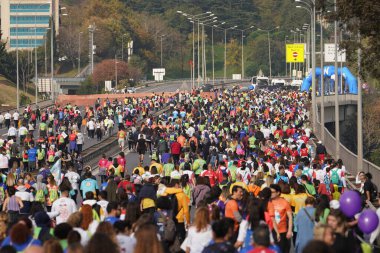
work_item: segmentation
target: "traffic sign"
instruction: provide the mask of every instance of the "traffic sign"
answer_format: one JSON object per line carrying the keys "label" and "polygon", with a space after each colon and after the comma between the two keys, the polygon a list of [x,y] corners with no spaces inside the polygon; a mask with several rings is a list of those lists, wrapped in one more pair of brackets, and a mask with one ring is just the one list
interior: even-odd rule
{"label": "traffic sign", "polygon": [[[335,44],[331,43],[325,43],[324,46],[324,61],[327,62],[335,62]],[[338,47],[337,56],[337,61],[340,62],[346,62],[346,51],[344,50],[339,50],[339,48]]]}
{"label": "traffic sign", "polygon": [[286,44],[286,62],[288,63],[293,62],[304,62],[304,44]]}

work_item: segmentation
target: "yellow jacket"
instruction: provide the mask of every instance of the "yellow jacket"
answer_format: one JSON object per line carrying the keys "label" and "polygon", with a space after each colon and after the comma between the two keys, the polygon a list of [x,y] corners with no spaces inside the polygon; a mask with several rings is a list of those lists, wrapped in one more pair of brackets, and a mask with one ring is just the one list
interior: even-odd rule
{"label": "yellow jacket", "polygon": [[165,193],[169,195],[171,194],[175,194],[177,199],[178,205],[178,213],[176,217],[178,221],[178,223],[184,223],[185,219],[187,224],[190,224],[190,219],[189,204],[190,200],[189,199],[183,191],[182,189],[176,188],[166,188]]}

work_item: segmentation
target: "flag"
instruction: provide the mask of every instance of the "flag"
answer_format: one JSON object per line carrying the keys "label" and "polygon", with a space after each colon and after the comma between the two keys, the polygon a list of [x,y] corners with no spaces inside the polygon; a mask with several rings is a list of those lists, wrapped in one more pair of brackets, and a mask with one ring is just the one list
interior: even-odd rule
{"label": "flag", "polygon": [[53,175],[55,180],[58,186],[60,184],[61,180],[61,159],[58,159],[51,168],[50,171],[52,175]]}

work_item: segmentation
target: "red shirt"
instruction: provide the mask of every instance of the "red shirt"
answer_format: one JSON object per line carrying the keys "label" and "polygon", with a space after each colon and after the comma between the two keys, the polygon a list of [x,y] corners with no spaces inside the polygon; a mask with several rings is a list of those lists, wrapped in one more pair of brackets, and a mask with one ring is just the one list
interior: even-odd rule
{"label": "red shirt", "polygon": [[175,155],[179,155],[181,152],[181,144],[178,142],[176,141],[172,143],[171,146],[171,153]]}
{"label": "red shirt", "polygon": [[99,160],[98,165],[100,168],[107,168],[107,166],[108,160],[104,158],[103,158]]}
{"label": "red shirt", "polygon": [[125,168],[126,161],[125,158],[121,157],[118,157],[117,160],[118,164],[124,168]]}
{"label": "red shirt", "polygon": [[132,192],[135,193],[135,185],[132,183],[126,180],[122,180],[118,185],[118,188],[123,188],[125,191],[127,187],[129,185],[131,185],[132,189]]}
{"label": "red shirt", "polygon": [[264,247],[257,247],[252,250],[247,253],[274,253],[276,252],[268,248]]}
{"label": "red shirt", "polygon": [[215,185],[217,178],[218,180],[216,172],[208,170],[203,171],[200,175],[200,176],[204,177],[208,177],[210,182],[211,187],[213,187]]}

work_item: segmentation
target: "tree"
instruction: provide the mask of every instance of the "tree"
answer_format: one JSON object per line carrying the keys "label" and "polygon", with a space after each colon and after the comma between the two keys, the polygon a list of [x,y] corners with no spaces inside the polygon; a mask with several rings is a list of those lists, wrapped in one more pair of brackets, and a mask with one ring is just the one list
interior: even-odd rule
{"label": "tree", "polygon": [[126,62],[119,60],[115,61],[115,59],[107,59],[99,63],[95,66],[94,71],[92,78],[93,82],[95,83],[97,92],[99,92],[99,86],[100,86],[102,82],[109,80],[114,80],[118,79],[119,80],[124,79],[128,77],[128,65]]}
{"label": "tree", "polygon": [[[338,12],[331,17],[336,19],[344,24],[343,28],[351,35],[341,44],[348,52],[348,54],[355,55],[357,54],[355,52],[359,46],[357,36],[360,31],[361,41],[360,46],[362,49],[362,59],[361,63],[362,67],[362,74],[376,78],[380,78],[380,65],[378,64],[380,61],[380,28],[379,24],[380,10],[380,2],[369,0],[337,0],[337,6]],[[324,7],[328,4],[326,0],[322,0],[322,6]]]}
{"label": "tree", "polygon": [[227,60],[226,62],[227,66],[237,66],[241,67],[241,49],[238,44],[236,39],[231,39],[229,43],[227,45]]}

